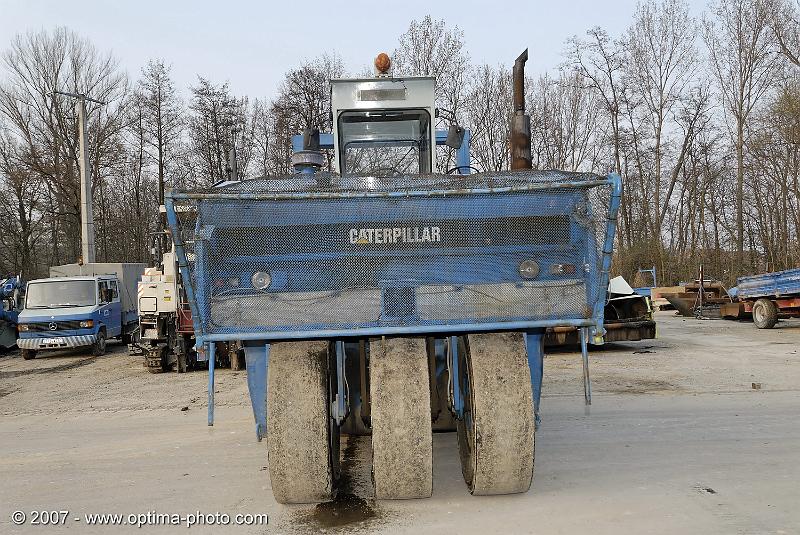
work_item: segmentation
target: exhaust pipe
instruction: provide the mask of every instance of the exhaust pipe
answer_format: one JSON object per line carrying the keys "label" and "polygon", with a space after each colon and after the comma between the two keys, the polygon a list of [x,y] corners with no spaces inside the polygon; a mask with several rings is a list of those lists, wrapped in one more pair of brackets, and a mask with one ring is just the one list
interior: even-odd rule
{"label": "exhaust pipe", "polygon": [[515,61],[513,69],[513,97],[514,113],[511,124],[511,170],[532,169],[530,116],[525,113],[525,86],[524,67],[528,57],[528,49],[525,49]]}

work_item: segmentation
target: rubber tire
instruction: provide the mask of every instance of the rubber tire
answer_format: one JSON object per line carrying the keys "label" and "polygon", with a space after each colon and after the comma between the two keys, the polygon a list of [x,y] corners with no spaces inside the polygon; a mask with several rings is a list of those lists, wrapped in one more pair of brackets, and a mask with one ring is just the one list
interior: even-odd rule
{"label": "rubber tire", "polygon": [[21,352],[22,356],[24,360],[31,360],[35,358],[37,354],[37,350],[27,349],[22,349]]}
{"label": "rubber tire", "polygon": [[331,500],[333,491],[333,470],[331,463],[328,362],[330,349],[327,341],[285,342],[271,344],[267,376],[267,436],[268,464],[273,494],[277,503],[317,503]]}
{"label": "rubber tire", "polygon": [[756,327],[760,329],[771,329],[778,323],[778,309],[774,302],[765,298],[761,298],[756,301],[752,310],[753,321]]}
{"label": "rubber tire", "polygon": [[106,335],[104,330],[100,330],[97,335],[97,339],[92,346],[92,354],[95,356],[101,356],[105,354],[107,344]]}
{"label": "rubber tire", "polygon": [[463,336],[459,341],[460,381],[464,388],[465,415],[457,422],[459,447],[464,479],[472,495],[489,495],[523,493],[529,490],[533,478],[535,441],[535,420],[530,373],[525,342],[521,332],[468,334],[465,348]]}
{"label": "rubber tire", "polygon": [[382,338],[370,341],[370,384],[373,466],[373,480],[377,499],[410,499],[431,497],[432,492],[432,434],[430,400],[430,382],[425,338]]}

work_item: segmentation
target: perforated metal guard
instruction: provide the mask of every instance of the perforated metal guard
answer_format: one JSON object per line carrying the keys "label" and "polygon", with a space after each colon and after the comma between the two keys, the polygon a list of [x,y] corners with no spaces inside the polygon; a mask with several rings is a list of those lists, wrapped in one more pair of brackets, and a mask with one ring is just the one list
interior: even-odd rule
{"label": "perforated metal guard", "polygon": [[516,322],[549,322],[566,319],[587,324],[597,321],[595,304],[605,296],[600,283],[602,248],[606,233],[611,187],[608,179],[590,174],[534,171],[461,176],[443,175],[383,178],[304,175],[246,181],[193,192],[170,192],[168,204],[172,229],[185,256],[196,303],[196,326],[205,335],[286,332],[381,330],[405,326],[475,326]]}

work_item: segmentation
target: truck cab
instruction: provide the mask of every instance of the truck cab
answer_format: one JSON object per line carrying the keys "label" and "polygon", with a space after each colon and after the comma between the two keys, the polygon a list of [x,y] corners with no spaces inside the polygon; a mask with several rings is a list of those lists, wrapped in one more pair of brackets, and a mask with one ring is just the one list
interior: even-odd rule
{"label": "truck cab", "polygon": [[[63,349],[90,346],[94,355],[105,354],[107,340],[115,338],[129,339],[137,327],[135,305],[132,298],[139,275],[133,275],[140,268],[141,264],[89,264],[51,267],[51,275],[60,275],[31,281],[27,284],[24,308],[17,319],[19,336],[17,344],[26,360],[34,358],[38,351],[48,349]],[[132,282],[134,291],[128,287]]]}
{"label": "truck cab", "polygon": [[424,175],[435,172],[435,79],[427,77],[403,78],[378,77],[369,79],[331,79],[331,101],[333,117],[333,137],[335,148],[335,170],[341,175],[368,175],[376,177],[387,177],[403,175]]}
{"label": "truck cab", "polygon": [[105,351],[107,338],[120,337],[122,328],[119,283],[116,276],[87,276],[83,277],[58,277],[35,280],[28,283],[24,310],[19,314],[19,338],[17,343],[26,359],[34,358],[37,351],[45,349],[59,349],[92,346],[94,355],[102,355]]}

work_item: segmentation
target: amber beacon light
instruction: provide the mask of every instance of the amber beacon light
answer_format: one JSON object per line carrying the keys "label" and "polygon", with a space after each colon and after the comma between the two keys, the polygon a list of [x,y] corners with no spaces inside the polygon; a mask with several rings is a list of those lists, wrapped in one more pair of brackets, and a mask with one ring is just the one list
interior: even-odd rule
{"label": "amber beacon light", "polygon": [[384,74],[388,72],[391,66],[391,61],[389,57],[385,52],[382,52],[377,55],[374,62],[374,66],[379,73]]}

